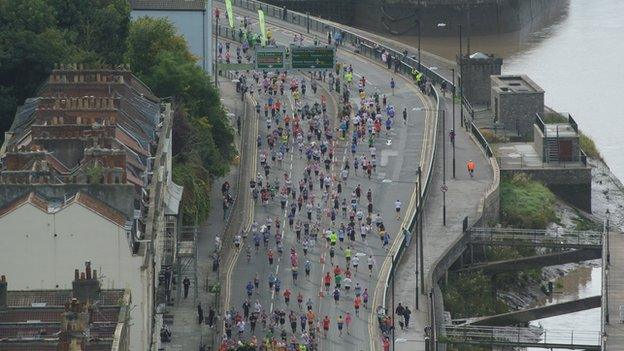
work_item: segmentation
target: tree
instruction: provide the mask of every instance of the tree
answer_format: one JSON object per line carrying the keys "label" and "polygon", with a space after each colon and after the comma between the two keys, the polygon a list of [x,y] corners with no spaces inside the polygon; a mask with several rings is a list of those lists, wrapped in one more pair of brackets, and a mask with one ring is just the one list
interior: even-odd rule
{"label": "tree", "polygon": [[126,42],[130,25],[130,7],[128,1],[124,0],[49,0],[50,4],[58,14],[58,27],[69,32],[74,36],[76,45],[87,51],[95,52],[101,61],[115,64],[123,62],[123,58],[126,51]]}
{"label": "tree", "polygon": [[130,64],[134,73],[141,76],[147,76],[152,74],[152,70],[156,65],[156,61],[159,54],[164,51],[178,54],[186,61],[194,63],[195,59],[190,53],[183,37],[177,35],[174,27],[167,19],[156,19],[148,17],[143,17],[133,21],[129,31],[126,57],[126,61]]}

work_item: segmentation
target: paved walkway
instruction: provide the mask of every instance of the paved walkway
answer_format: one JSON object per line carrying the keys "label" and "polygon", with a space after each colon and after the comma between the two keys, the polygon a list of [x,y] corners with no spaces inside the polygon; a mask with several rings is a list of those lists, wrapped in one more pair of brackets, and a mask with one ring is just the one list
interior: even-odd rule
{"label": "paved walkway", "polygon": [[624,326],[621,322],[620,312],[619,308],[624,305],[624,234],[617,232],[610,232],[609,237],[609,242],[610,262],[607,281],[608,287],[607,299],[609,318],[609,324],[607,324],[605,329],[608,337],[606,343],[607,347],[606,350],[620,350],[624,344]]}
{"label": "paved walkway", "polygon": [[[441,139],[446,143],[446,184],[448,188],[446,195],[446,214],[447,226],[442,225],[442,213],[443,197],[440,188],[442,184],[442,145],[439,141],[430,191],[426,203],[423,219],[424,269],[426,277],[433,264],[446,249],[462,232],[462,222],[465,216],[473,217],[477,209],[480,199],[490,185],[493,177],[489,163],[478,146],[464,129],[460,127],[459,106],[456,106],[456,179],[452,178],[452,146],[449,141],[448,134],[452,126],[452,101],[448,98],[443,100],[446,113],[446,131],[439,130]],[[416,276],[416,262],[415,245],[412,245],[405,254],[397,272],[398,279],[395,284],[395,298],[396,304],[401,303],[408,306],[412,312],[409,328],[403,331],[398,328],[396,334],[396,351],[402,351],[425,350],[424,339],[424,329],[427,324],[429,304],[427,295],[419,295],[419,310],[413,308],[415,304]],[[466,162],[471,159],[477,164],[475,176],[472,180],[466,171]]]}
{"label": "paved walkway", "polygon": [[[234,194],[236,190],[238,173],[238,167],[232,167],[230,173],[224,177],[214,180],[211,192],[211,211],[209,217],[199,230],[197,245],[198,255],[197,265],[198,289],[198,297],[193,296],[194,287],[190,286],[188,299],[184,299],[176,294],[176,302],[174,306],[169,308],[169,313],[173,315],[172,342],[163,344],[164,350],[198,350],[201,343],[211,346],[213,334],[217,329],[209,328],[205,319],[203,326],[198,323],[197,303],[201,303],[203,308],[205,317],[207,318],[210,306],[214,304],[215,298],[214,294],[209,293],[206,288],[218,279],[217,274],[212,271],[212,256],[215,246],[215,236],[224,232],[225,226],[221,201],[221,184],[227,180],[231,186],[231,193]],[[237,115],[242,114],[242,106],[238,95],[234,94],[235,89],[232,83],[226,78],[221,78],[219,83],[223,85],[222,94],[222,101],[229,111]],[[237,120],[233,119],[231,123],[235,126]],[[235,142],[240,145],[239,136]]]}

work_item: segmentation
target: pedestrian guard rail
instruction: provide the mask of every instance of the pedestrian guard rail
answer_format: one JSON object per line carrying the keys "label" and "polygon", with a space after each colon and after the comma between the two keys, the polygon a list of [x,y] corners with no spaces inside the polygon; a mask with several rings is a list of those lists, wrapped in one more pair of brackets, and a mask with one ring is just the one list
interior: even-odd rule
{"label": "pedestrian guard rail", "polygon": [[533,326],[525,327],[502,327],[480,326],[457,326],[447,325],[445,328],[446,334],[444,338],[448,343],[465,343],[479,345],[519,346],[524,347],[531,346],[554,347],[558,346],[563,348],[580,349],[596,349],[601,342],[601,335],[599,331],[592,331],[545,329]]}
{"label": "pedestrian guard rail", "polygon": [[502,228],[472,227],[467,232],[471,243],[493,245],[491,244],[508,245],[522,245],[552,247],[583,248],[601,248],[603,240],[603,233],[592,231],[559,230],[555,231],[548,230],[528,229]]}
{"label": "pedestrian guard rail", "polygon": [[542,157],[538,156],[521,154],[517,156],[500,156],[496,157],[497,161],[503,169],[538,169],[571,168],[583,168],[587,167],[587,156],[581,151],[578,156],[578,161],[553,161],[545,162]]}

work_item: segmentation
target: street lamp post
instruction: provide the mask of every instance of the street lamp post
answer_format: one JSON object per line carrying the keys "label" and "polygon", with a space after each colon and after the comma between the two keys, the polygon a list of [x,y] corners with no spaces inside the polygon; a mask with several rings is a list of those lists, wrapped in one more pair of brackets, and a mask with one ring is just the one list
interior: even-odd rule
{"label": "street lamp post", "polygon": [[[452,107],[452,129],[453,133],[452,146],[452,169],[453,179],[455,179],[456,175],[456,167],[455,146],[456,131],[455,120],[455,91],[453,91],[453,95],[452,98],[453,102]],[[452,83],[454,87],[455,85],[455,69],[451,67],[452,75]]]}
{"label": "street lamp post", "polygon": [[[443,137],[443,183],[441,190],[443,194],[443,226],[446,226],[446,193],[447,189],[446,182],[446,146],[445,148],[446,143]],[[442,130],[443,136],[446,134],[445,130],[445,110],[442,110]]]}
{"label": "street lamp post", "polygon": [[218,8],[216,8],[215,11],[216,26],[215,31],[215,45],[214,66],[214,82],[215,86],[218,86],[218,47],[219,25],[219,21],[220,13]]}
{"label": "street lamp post", "polygon": [[418,26],[418,71],[422,73],[421,64],[421,2],[422,1],[418,0],[418,20],[417,18]]}
{"label": "street lamp post", "polygon": [[462,25],[460,24],[458,25],[459,29],[459,58],[460,72],[459,79],[460,101],[460,114],[461,118],[460,121],[462,128],[464,125],[463,102],[463,71],[462,66],[463,68],[462,61],[463,56],[462,43]]}
{"label": "street lamp post", "polygon": [[[419,302],[419,292],[418,290],[419,268],[423,269],[422,268],[422,233],[422,213],[423,209],[422,202],[422,185],[421,168],[419,165],[418,170],[418,195],[417,218],[417,225],[416,232],[417,236],[416,240],[415,257],[416,262],[415,267],[416,282],[415,297],[415,309],[418,310]],[[421,259],[421,263],[419,266],[419,259]]]}

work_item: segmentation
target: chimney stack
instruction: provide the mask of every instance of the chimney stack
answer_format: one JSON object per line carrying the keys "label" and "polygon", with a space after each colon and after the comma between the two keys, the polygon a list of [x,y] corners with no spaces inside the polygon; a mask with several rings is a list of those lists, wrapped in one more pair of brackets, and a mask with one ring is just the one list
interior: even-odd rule
{"label": "chimney stack", "polygon": [[[73,290],[73,297],[77,299],[83,303],[87,303],[92,302],[99,299],[101,290],[100,284],[97,279],[97,275],[95,273],[92,277],[91,262],[85,262],[85,272],[80,273],[80,278],[74,280],[72,284]],[[75,279],[76,277],[76,271],[75,273]]]}
{"label": "chimney stack", "polygon": [[78,351],[85,350],[85,346],[89,332],[91,321],[91,314],[90,307],[81,303],[77,298],[72,298],[70,302],[66,303],[65,310],[62,315],[61,329],[59,335],[59,342],[57,348],[58,351]]}
{"label": "chimney stack", "polygon": [[5,275],[1,275],[3,276],[0,276],[0,310],[6,309],[8,306],[8,287]]}

